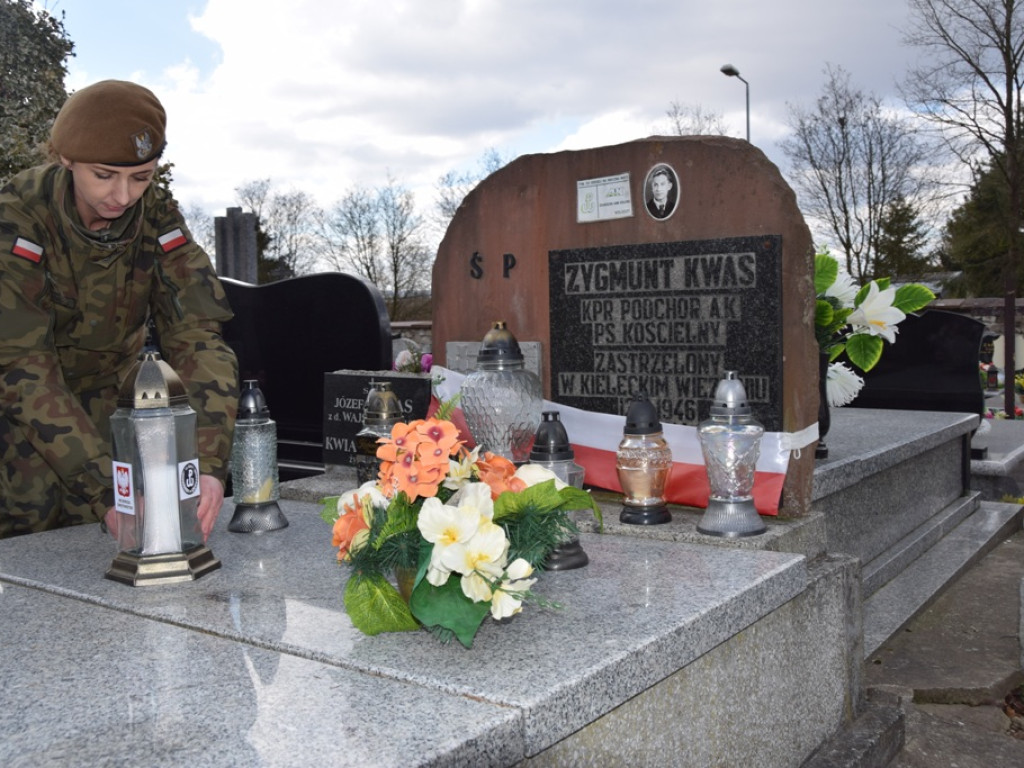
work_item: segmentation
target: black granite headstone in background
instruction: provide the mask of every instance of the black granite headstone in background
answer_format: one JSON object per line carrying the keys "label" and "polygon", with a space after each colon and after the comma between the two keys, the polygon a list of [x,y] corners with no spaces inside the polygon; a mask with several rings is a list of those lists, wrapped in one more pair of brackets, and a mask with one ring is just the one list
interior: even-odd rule
{"label": "black granite headstone in background", "polygon": [[663,422],[695,425],[707,417],[717,383],[727,369],[739,371],[755,416],[770,431],[782,430],[782,367],[781,236],[752,237],[562,250],[549,253],[552,400],[586,410],[623,415],[631,396],[642,391],[653,401]]}
{"label": "black granite headstone in background", "polygon": [[427,375],[380,371],[335,371],[324,375],[324,420],[323,424],[324,444],[324,461],[326,465],[341,466],[351,466],[356,452],[355,437],[362,428],[363,411],[370,388],[370,381],[389,382],[401,405],[405,422],[425,418],[429,407],[431,394],[431,378]]}

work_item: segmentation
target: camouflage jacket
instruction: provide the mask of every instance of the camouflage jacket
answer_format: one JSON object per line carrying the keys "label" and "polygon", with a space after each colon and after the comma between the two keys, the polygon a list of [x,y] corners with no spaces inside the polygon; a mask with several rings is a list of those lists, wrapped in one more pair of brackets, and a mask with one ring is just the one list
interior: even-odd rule
{"label": "camouflage jacket", "polygon": [[102,233],[86,231],[74,207],[70,173],[58,165],[46,165],[18,174],[0,190],[0,414],[20,425],[38,451],[66,485],[84,498],[95,499],[98,514],[111,498],[111,463],[108,423],[94,424],[79,400],[82,394],[121,383],[145,343],[147,318],[154,319],[162,356],[185,382],[198,419],[201,472],[225,479],[238,396],[237,360],[221,336],[221,323],[232,317],[224,292],[206,253],[194,243],[174,199],[152,184],[140,201]]}

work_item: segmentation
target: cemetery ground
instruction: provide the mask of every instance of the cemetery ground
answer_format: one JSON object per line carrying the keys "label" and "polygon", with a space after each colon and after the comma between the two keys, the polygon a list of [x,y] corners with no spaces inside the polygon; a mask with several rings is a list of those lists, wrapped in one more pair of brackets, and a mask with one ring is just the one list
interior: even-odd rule
{"label": "cemetery ground", "polygon": [[1024,695],[1019,634],[1021,580],[1024,575],[1024,532],[1017,532],[992,550],[961,577],[929,607],[867,660],[864,680],[871,701],[901,703],[906,716],[904,746],[890,768],[992,768],[1024,765]]}

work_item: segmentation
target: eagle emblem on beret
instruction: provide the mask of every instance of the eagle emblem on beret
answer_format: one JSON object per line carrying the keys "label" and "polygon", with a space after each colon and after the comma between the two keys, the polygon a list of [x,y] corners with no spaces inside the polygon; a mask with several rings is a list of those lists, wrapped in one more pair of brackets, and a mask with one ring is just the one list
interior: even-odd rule
{"label": "eagle emblem on beret", "polygon": [[131,137],[135,150],[137,156],[139,160],[143,160],[149,156],[153,150],[153,144],[151,136],[148,130],[144,130]]}

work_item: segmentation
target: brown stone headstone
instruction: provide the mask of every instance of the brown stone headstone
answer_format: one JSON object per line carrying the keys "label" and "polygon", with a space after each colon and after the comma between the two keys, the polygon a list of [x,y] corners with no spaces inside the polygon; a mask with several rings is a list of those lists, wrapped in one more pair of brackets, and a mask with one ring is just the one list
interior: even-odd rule
{"label": "brown stone headstone", "polygon": [[[739,369],[756,415],[770,431],[796,432],[817,421],[817,349],[814,336],[813,243],[790,188],[762,152],[745,141],[721,137],[654,137],[611,147],[520,157],[482,182],[463,202],[442,240],[433,273],[433,345],[435,360],[444,365],[447,342],[479,342],[495,320],[503,320],[521,342],[539,341],[545,397],[589,410],[623,414],[633,388],[646,388],[665,422],[695,424],[706,416],[715,385],[725,369]],[[812,445],[791,459],[782,501],[782,514],[801,515],[809,512],[814,451]],[[663,210],[648,202],[655,191],[665,200]]]}

